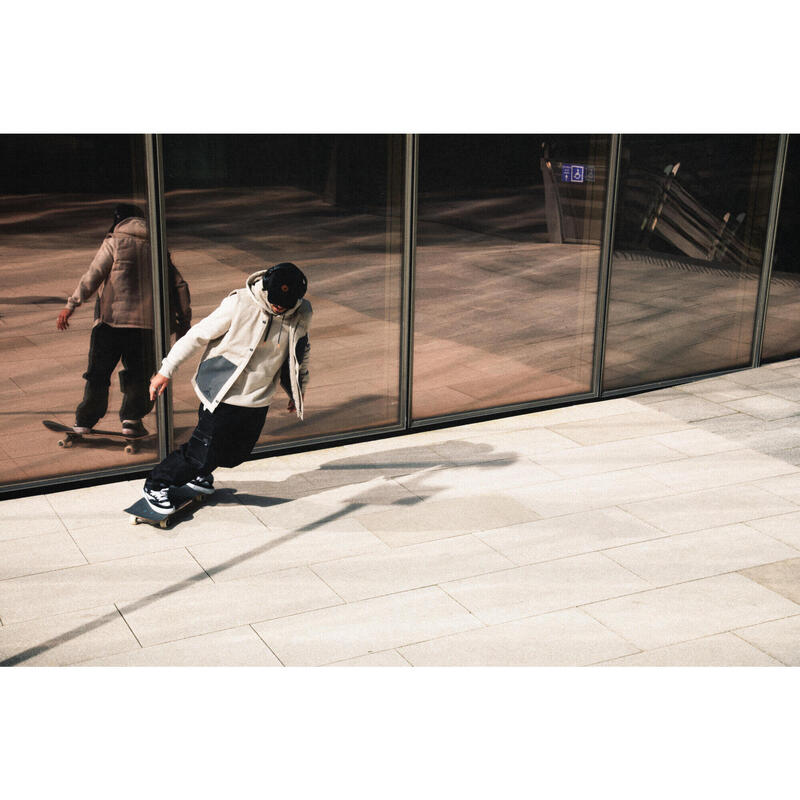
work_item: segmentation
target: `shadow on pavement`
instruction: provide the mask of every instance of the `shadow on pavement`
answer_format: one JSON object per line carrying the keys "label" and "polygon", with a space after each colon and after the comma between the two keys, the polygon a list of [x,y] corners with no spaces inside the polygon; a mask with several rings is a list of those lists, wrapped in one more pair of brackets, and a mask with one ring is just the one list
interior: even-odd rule
{"label": "shadow on pavement", "polygon": [[416,504],[434,496],[436,489],[425,484],[427,476],[441,469],[478,467],[488,469],[511,465],[520,458],[514,452],[494,453],[491,445],[473,443],[457,440],[436,445],[456,451],[456,457],[450,458],[438,455],[428,447],[409,447],[330,461],[300,476],[316,476],[329,471],[337,476],[334,484],[296,491],[296,476],[277,482],[240,483],[241,488],[254,489],[258,487],[269,494],[254,494],[223,486],[207,501],[207,505],[224,505],[232,502],[263,507],[272,507],[353,483],[367,483],[379,477],[387,478],[413,475],[422,469],[426,472],[406,484],[410,491],[424,487],[428,493],[425,497],[402,497],[390,501],[370,500],[371,487],[352,498],[341,508],[202,572],[117,609],[117,613],[110,613],[0,661],[0,666],[18,665],[71,640],[116,620],[126,612],[131,613],[192,586],[254,557],[264,553],[324,524],[343,518],[368,505],[404,506]]}

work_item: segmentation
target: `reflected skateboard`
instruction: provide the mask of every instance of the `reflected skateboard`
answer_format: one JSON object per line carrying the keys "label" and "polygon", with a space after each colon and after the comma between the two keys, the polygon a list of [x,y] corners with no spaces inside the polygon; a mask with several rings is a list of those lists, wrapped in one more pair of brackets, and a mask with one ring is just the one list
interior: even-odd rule
{"label": "reflected skateboard", "polygon": [[141,443],[155,438],[155,434],[150,433],[137,437],[126,435],[119,431],[110,431],[94,429],[89,433],[85,434],[76,433],[72,427],[50,420],[43,420],[43,425],[51,431],[66,434],[63,438],[58,440],[58,447],[70,448],[75,444],[84,440],[99,439],[110,439],[115,440],[122,439],[124,443],[123,449],[126,454],[134,454],[139,451]]}
{"label": "reflected skateboard", "polygon": [[170,525],[174,517],[189,507],[202,504],[206,495],[185,487],[178,487],[169,489],[170,498],[175,506],[175,511],[167,513],[154,511],[143,497],[123,511],[131,515],[130,523],[134,525],[145,523],[165,529]]}

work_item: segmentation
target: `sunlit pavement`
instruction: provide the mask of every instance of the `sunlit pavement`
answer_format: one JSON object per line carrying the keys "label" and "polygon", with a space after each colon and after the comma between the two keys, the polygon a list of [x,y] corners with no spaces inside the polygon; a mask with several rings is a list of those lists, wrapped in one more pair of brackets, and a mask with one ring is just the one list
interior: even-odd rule
{"label": "sunlit pavement", "polygon": [[132,525],[121,510],[139,495],[138,481],[0,501],[0,661],[5,665],[406,665],[800,665],[800,359],[650,393],[318,451],[252,461],[233,470],[218,470],[216,496],[168,530]]}

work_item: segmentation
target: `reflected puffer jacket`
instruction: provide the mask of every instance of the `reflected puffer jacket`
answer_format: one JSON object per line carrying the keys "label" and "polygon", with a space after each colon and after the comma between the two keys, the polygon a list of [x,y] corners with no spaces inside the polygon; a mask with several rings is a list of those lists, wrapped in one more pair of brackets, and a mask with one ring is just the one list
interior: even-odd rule
{"label": "reflected puffer jacket", "polygon": [[[205,345],[205,350],[191,384],[205,409],[212,412],[222,401],[236,405],[257,405],[249,399],[261,388],[267,389],[278,381],[294,403],[298,419],[303,419],[303,398],[308,380],[310,347],[308,334],[313,312],[308,300],[302,299],[281,315],[274,315],[261,288],[263,270],[250,275],[243,289],[235,290],[209,315],[192,327],[184,337],[177,341],[163,361],[159,373],[170,379],[177,367]],[[268,391],[263,394],[262,404],[268,404],[272,394]]]}
{"label": "reflected puffer jacket", "polygon": [[150,251],[146,225],[144,219],[131,217],[120,222],[106,237],[87,271],[82,277],[72,296],[67,299],[67,307],[72,310],[79,306],[100,289],[95,325],[103,322],[114,327],[153,328],[153,316]]}

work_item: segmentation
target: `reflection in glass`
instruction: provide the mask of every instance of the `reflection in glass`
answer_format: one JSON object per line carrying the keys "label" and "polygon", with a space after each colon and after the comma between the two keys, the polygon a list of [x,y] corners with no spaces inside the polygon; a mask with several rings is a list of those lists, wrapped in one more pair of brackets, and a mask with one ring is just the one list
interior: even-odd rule
{"label": "reflection in glass", "polygon": [[789,140],[773,261],[764,337],[762,347],[762,359],[766,361],[800,356],[800,142],[795,134]]}
{"label": "reflection in glass", "polygon": [[[0,483],[6,484],[156,461],[156,436],[151,436],[135,454],[125,454],[122,440],[93,438],[79,442],[69,449],[58,449],[59,436],[41,426],[48,419],[72,427],[80,405],[86,424],[121,432],[120,410],[138,420],[154,434],[156,421],[143,394],[140,376],[153,367],[152,298],[149,244],[145,223],[144,137],[123,135],[1,135],[0,156],[4,178],[0,210],[0,342],[4,369],[0,384],[3,412],[0,416]],[[127,338],[124,346],[116,341],[117,335]],[[125,212],[116,220],[115,209]]]}
{"label": "reflection in glass", "polygon": [[[164,137],[167,236],[169,247],[191,289],[194,321],[209,315],[230,291],[243,287],[249,274],[286,260],[295,264],[308,276],[308,298],[314,310],[310,339],[310,376],[304,422],[286,410],[288,400],[279,389],[271,406],[260,444],[396,424],[399,420],[399,367],[401,321],[403,136],[371,135],[170,135]],[[181,366],[172,383],[176,442],[185,442],[196,422],[198,401],[190,385],[198,358]]]}
{"label": "reflection in glass", "polygon": [[596,135],[425,135],[420,138],[419,195],[415,284],[413,415],[415,419],[580,393],[591,389],[596,300],[607,171],[609,137]]}
{"label": "reflection in glass", "polygon": [[627,135],[623,136],[619,198],[617,205],[604,370],[604,389],[620,388],[749,365],[754,321],[778,137],[767,135]]}

